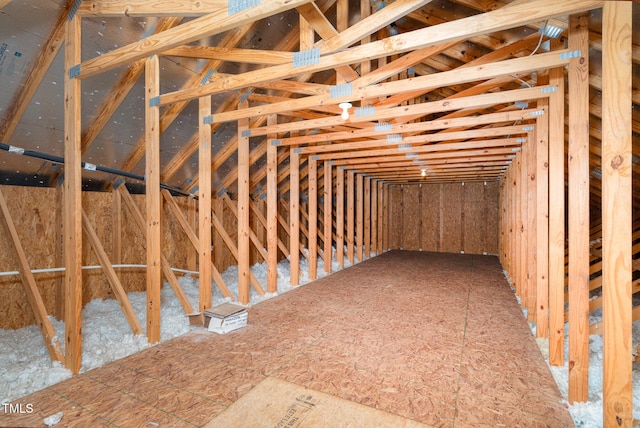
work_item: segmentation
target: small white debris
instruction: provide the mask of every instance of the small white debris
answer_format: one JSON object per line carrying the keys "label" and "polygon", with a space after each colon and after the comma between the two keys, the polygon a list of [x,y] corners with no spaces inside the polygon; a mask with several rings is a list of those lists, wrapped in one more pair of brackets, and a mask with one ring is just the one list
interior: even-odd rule
{"label": "small white debris", "polygon": [[49,427],[53,426],[59,423],[61,420],[63,416],[63,412],[61,411],[53,415],[47,417],[43,419],[44,424],[48,426]]}

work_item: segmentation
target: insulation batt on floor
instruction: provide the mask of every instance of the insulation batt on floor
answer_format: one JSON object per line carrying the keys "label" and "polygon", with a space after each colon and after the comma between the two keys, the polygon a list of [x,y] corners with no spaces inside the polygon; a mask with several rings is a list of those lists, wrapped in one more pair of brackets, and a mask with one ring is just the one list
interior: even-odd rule
{"label": "insulation batt on floor", "polygon": [[[0,330],[0,403],[7,403],[71,377],[71,373],[58,362],[52,362],[42,342],[42,338],[36,325],[16,330]],[[82,372],[98,367],[139,351],[149,346],[145,335],[133,336],[116,300],[97,299],[87,304],[83,311],[83,351]],[[602,426],[602,337],[591,334],[590,341],[589,402],[567,405],[577,427],[594,428]],[[191,327],[170,287],[164,286],[162,292],[162,321],[161,342],[187,333]],[[278,264],[278,292],[259,296],[252,290],[250,306],[293,289],[289,282],[289,262],[285,260]],[[560,367],[549,366],[562,395],[566,401],[568,388],[568,365]],[[198,291],[198,279],[188,275],[180,278],[180,283],[192,304],[197,307]],[[145,323],[146,297],[144,292],[132,292],[128,296],[141,324]],[[633,372],[634,394],[634,419],[640,419],[640,370],[636,367]],[[237,294],[237,267],[232,267],[223,273],[223,277],[230,289]],[[252,270],[259,282],[266,283],[266,263],[253,265]],[[51,317],[58,339],[64,337],[64,323]],[[308,283],[306,260],[301,259],[301,285]],[[640,325],[633,323],[634,348],[640,341]],[[214,288],[213,306],[228,301]],[[322,259],[318,259],[318,277],[325,276]],[[341,269],[335,260],[332,265],[333,273]],[[345,267],[349,267],[349,263],[345,258]]]}

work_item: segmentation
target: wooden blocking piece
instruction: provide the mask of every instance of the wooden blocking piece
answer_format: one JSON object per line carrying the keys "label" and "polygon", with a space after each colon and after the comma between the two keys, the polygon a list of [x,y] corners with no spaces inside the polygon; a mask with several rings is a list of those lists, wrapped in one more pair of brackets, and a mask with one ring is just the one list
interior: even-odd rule
{"label": "wooden blocking piece", "polygon": [[364,249],[363,258],[371,258],[371,177],[364,177],[364,194],[363,198],[364,210],[364,221],[363,228]]}

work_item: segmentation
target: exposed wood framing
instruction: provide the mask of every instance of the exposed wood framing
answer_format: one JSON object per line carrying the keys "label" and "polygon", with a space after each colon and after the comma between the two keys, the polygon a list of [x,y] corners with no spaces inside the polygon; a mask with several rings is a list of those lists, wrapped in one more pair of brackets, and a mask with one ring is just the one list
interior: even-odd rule
{"label": "exposed wood framing", "polygon": [[[250,299],[249,288],[250,276],[251,272],[250,267],[250,211],[249,202],[250,198],[249,179],[249,171],[250,167],[249,154],[249,138],[245,136],[245,132],[249,127],[249,119],[242,119],[238,121],[238,152],[237,156],[238,160],[238,174],[237,178],[238,190],[238,290],[238,301],[243,304],[248,304]],[[244,101],[239,104],[239,108],[247,107],[248,101]]]}
{"label": "exposed wood framing", "polygon": [[632,103],[631,99],[632,83],[632,4],[624,2],[606,2],[603,12],[603,67],[602,174],[603,300],[604,345],[603,352],[603,398],[604,426],[614,426],[629,427],[633,426],[632,365],[629,356],[632,352],[632,254],[631,250],[632,210],[632,182],[631,178],[632,164]]}
{"label": "exposed wood framing", "polygon": [[10,213],[3,194],[0,190],[0,213],[14,249],[16,254],[20,276],[29,303],[33,311],[46,348],[52,361],[64,362],[61,348],[59,342],[55,340],[56,334],[51,322],[48,317],[45,305],[39,291],[25,252],[23,248],[16,228]]}
{"label": "exposed wood framing", "polygon": [[565,160],[564,127],[564,68],[555,68],[550,70],[550,84],[558,87],[557,91],[550,95],[549,102],[549,338],[549,358],[552,365],[564,365],[564,285],[565,221]]}
{"label": "exposed wood framing", "polygon": [[355,196],[355,170],[347,170],[347,192],[346,196],[347,204],[346,216],[347,230],[346,234],[347,250],[347,258],[350,264],[354,264],[355,248],[355,203],[356,205]]}
{"label": "exposed wood framing", "polygon": [[308,243],[309,253],[308,276],[310,280],[315,280],[317,275],[318,243],[318,174],[317,161],[310,159],[308,162],[308,181],[309,185],[308,192],[309,201],[307,206],[308,210]]}
{"label": "exposed wood framing", "polygon": [[300,241],[299,237],[300,229],[300,205],[300,155],[292,149],[290,152],[289,162],[290,174],[289,180],[290,186],[289,232],[290,240],[290,281],[291,285],[299,285],[299,263]]}
{"label": "exposed wood framing", "polygon": [[159,107],[151,101],[159,95],[160,83],[160,76],[159,59],[157,55],[153,55],[146,60],[145,71],[145,127],[146,149],[145,176],[146,200],[146,285],[147,305],[146,332],[149,343],[155,343],[160,341],[161,305],[161,289],[162,285],[161,276],[161,205],[160,182],[160,140],[159,117]]}
{"label": "exposed wood framing", "polygon": [[[195,250],[200,251],[200,246],[199,239],[196,235],[195,231],[200,226],[192,227],[174,200],[169,191],[165,189],[162,194],[168,207],[172,211]],[[183,292],[164,255],[161,260],[163,274],[172,287],[182,306],[185,314],[190,315],[194,313],[193,309]],[[235,299],[219,272],[210,259],[209,260],[211,274],[216,284],[225,298]],[[144,219],[125,188],[121,187],[123,194],[127,196],[125,200],[134,216],[134,218],[144,233]]]}
{"label": "exposed wood framing", "polygon": [[568,181],[569,282],[569,403],[588,401],[589,335],[589,313],[588,309],[589,293],[589,141],[588,126],[589,120],[588,101],[589,97],[588,14],[570,15],[569,22],[569,49],[581,51],[581,56],[572,60],[569,66],[569,124]]}
{"label": "exposed wood framing", "polygon": [[[548,280],[549,272],[549,115],[536,116],[535,135],[535,141],[531,141],[536,145],[536,164],[535,168],[536,188],[536,211],[534,219],[536,234],[536,274],[535,281],[537,290],[536,299],[536,337],[549,338],[549,284]],[[549,111],[549,99],[542,99],[538,101],[538,108]]]}
{"label": "exposed wood framing", "polygon": [[[269,293],[273,293],[277,291],[277,274],[278,252],[277,250],[279,241],[278,232],[278,185],[277,181],[278,165],[278,150],[274,140],[278,136],[274,134],[268,136],[267,149],[267,188],[266,192],[267,204],[267,223],[265,226],[267,230],[267,251],[268,255],[267,266],[267,289]],[[277,115],[270,115],[267,120],[267,125],[270,126],[277,124]],[[283,253],[287,254],[284,250]]]}
{"label": "exposed wood framing", "polygon": [[331,162],[324,162],[324,186],[323,190],[324,206],[323,210],[324,216],[324,249],[323,260],[325,272],[329,274],[332,272],[332,261],[333,255],[332,242],[332,221],[333,201],[332,166]]}
{"label": "exposed wood framing", "polygon": [[142,334],[143,332],[136,315],[117,275],[106,253],[102,244],[83,209],[82,214],[82,219],[83,229],[89,239],[89,242],[99,260],[109,284],[117,300],[134,335]]}
{"label": "exposed wood framing", "polygon": [[362,174],[357,174],[356,179],[356,199],[355,203],[356,213],[356,225],[355,232],[356,238],[355,251],[358,261],[363,261],[363,257],[364,251],[363,252],[364,241],[363,237],[364,229],[364,178]]}
{"label": "exposed wood framing", "polygon": [[[205,310],[211,307],[211,286],[212,272],[211,268],[212,226],[211,220],[212,206],[212,184],[210,167],[212,160],[212,149],[211,128],[210,124],[205,123],[204,118],[211,114],[211,97],[204,97],[199,99],[199,139],[198,164],[199,185],[198,192],[198,232],[199,241],[198,254],[199,276],[199,311],[202,315]],[[204,324],[204,316],[199,320]]]}
{"label": "exposed wood framing", "polygon": [[336,170],[336,258],[340,268],[344,268],[344,245],[345,241],[344,238],[345,228],[344,224],[345,218],[345,211],[344,207],[345,199],[345,185],[344,178],[345,172],[344,167],[337,167]]}
{"label": "exposed wood framing", "polygon": [[82,184],[81,171],[81,83],[79,79],[71,78],[70,69],[81,60],[81,23],[79,17],[67,21],[65,44],[65,75],[65,104],[64,127],[65,143],[64,156],[66,164],[64,179],[64,250],[65,278],[64,294],[65,308],[64,314],[65,326],[65,367],[75,374],[80,371],[82,356],[82,219],[81,188]]}

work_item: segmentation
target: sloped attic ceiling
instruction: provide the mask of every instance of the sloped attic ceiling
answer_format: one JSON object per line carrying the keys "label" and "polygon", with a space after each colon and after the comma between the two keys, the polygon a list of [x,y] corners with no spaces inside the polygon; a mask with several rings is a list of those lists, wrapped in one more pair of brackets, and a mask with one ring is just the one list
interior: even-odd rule
{"label": "sloped attic ceiling", "polygon": [[[237,109],[240,100],[249,102],[252,129],[263,127],[267,121],[260,106],[277,103],[281,131],[278,138],[305,137],[304,145],[324,144],[330,131],[333,142],[361,144],[348,150],[358,150],[373,137],[360,130],[374,125],[352,119],[361,103],[354,100],[349,122],[336,119],[341,111],[327,95],[330,86],[369,76],[366,87],[373,91],[379,82],[406,82],[404,90],[358,99],[377,108],[417,105],[475,94],[488,94],[540,85],[537,69],[491,80],[479,78],[410,91],[414,76],[428,76],[461,68],[565,48],[567,15],[490,32],[469,30],[473,35],[438,44],[436,48],[408,50],[389,42],[386,55],[374,55],[376,59],[349,61],[347,66],[318,68],[309,73],[290,71],[281,75],[272,74],[276,65],[297,61],[291,53],[319,46],[337,55],[361,44],[404,34],[516,4],[533,3],[524,1],[444,0],[398,0],[394,2],[321,0],[264,17],[164,52],[160,58],[162,94],[175,94],[207,84],[220,83],[213,96],[214,125],[212,180],[215,191],[235,189],[237,123],[232,114],[220,115]],[[228,6],[220,1],[181,1],[170,5],[179,17],[172,18],[159,1],[127,1],[0,0],[0,143],[61,158],[63,151],[63,54],[64,28],[68,13],[82,13],[82,54],[85,61],[196,19],[201,14]],[[82,80],[83,162],[128,173],[127,181],[135,185],[144,174],[144,61],[139,59]],[[350,166],[392,182],[498,180],[513,156],[505,153],[518,144],[509,140],[490,158],[463,157],[459,150],[445,151],[441,161],[384,164],[374,161]],[[198,118],[197,101],[166,104],[161,111],[161,180],[173,188],[191,192],[197,185],[197,144]],[[601,9],[590,12],[592,195],[599,199],[601,88],[600,69]],[[0,151],[1,184],[55,186],[63,174],[61,163]],[[379,119],[379,123],[408,124],[446,118],[521,111],[525,105],[497,102],[472,112],[439,110],[406,117]],[[259,195],[264,185],[265,134],[252,133],[252,194]],[[83,174],[85,189],[108,189],[118,175],[87,169]],[[510,118],[485,124],[466,124],[453,130],[477,130],[489,127],[502,128],[527,121]],[[452,142],[502,140],[523,135],[462,134]],[[634,32],[634,108],[638,101],[637,82],[640,37]],[[425,145],[431,140],[418,138],[437,129],[404,133]],[[358,35],[357,41],[339,45],[348,38],[347,29]],[[634,132],[640,132],[639,117],[634,109]],[[287,176],[283,174],[280,193],[287,192]],[[639,141],[634,133],[634,151],[640,156]],[[300,121],[305,125],[287,127],[284,123]],[[280,165],[286,170],[287,157],[283,152]],[[299,100],[316,96],[317,104]],[[446,157],[459,159],[445,167]],[[634,179],[638,181],[638,165],[634,162]],[[351,138],[332,133],[350,131]],[[385,143],[402,144],[387,137]],[[640,10],[634,6],[634,21]],[[424,168],[429,177],[419,177]],[[541,27],[556,31],[539,32]],[[265,69],[257,74],[244,73]]]}

